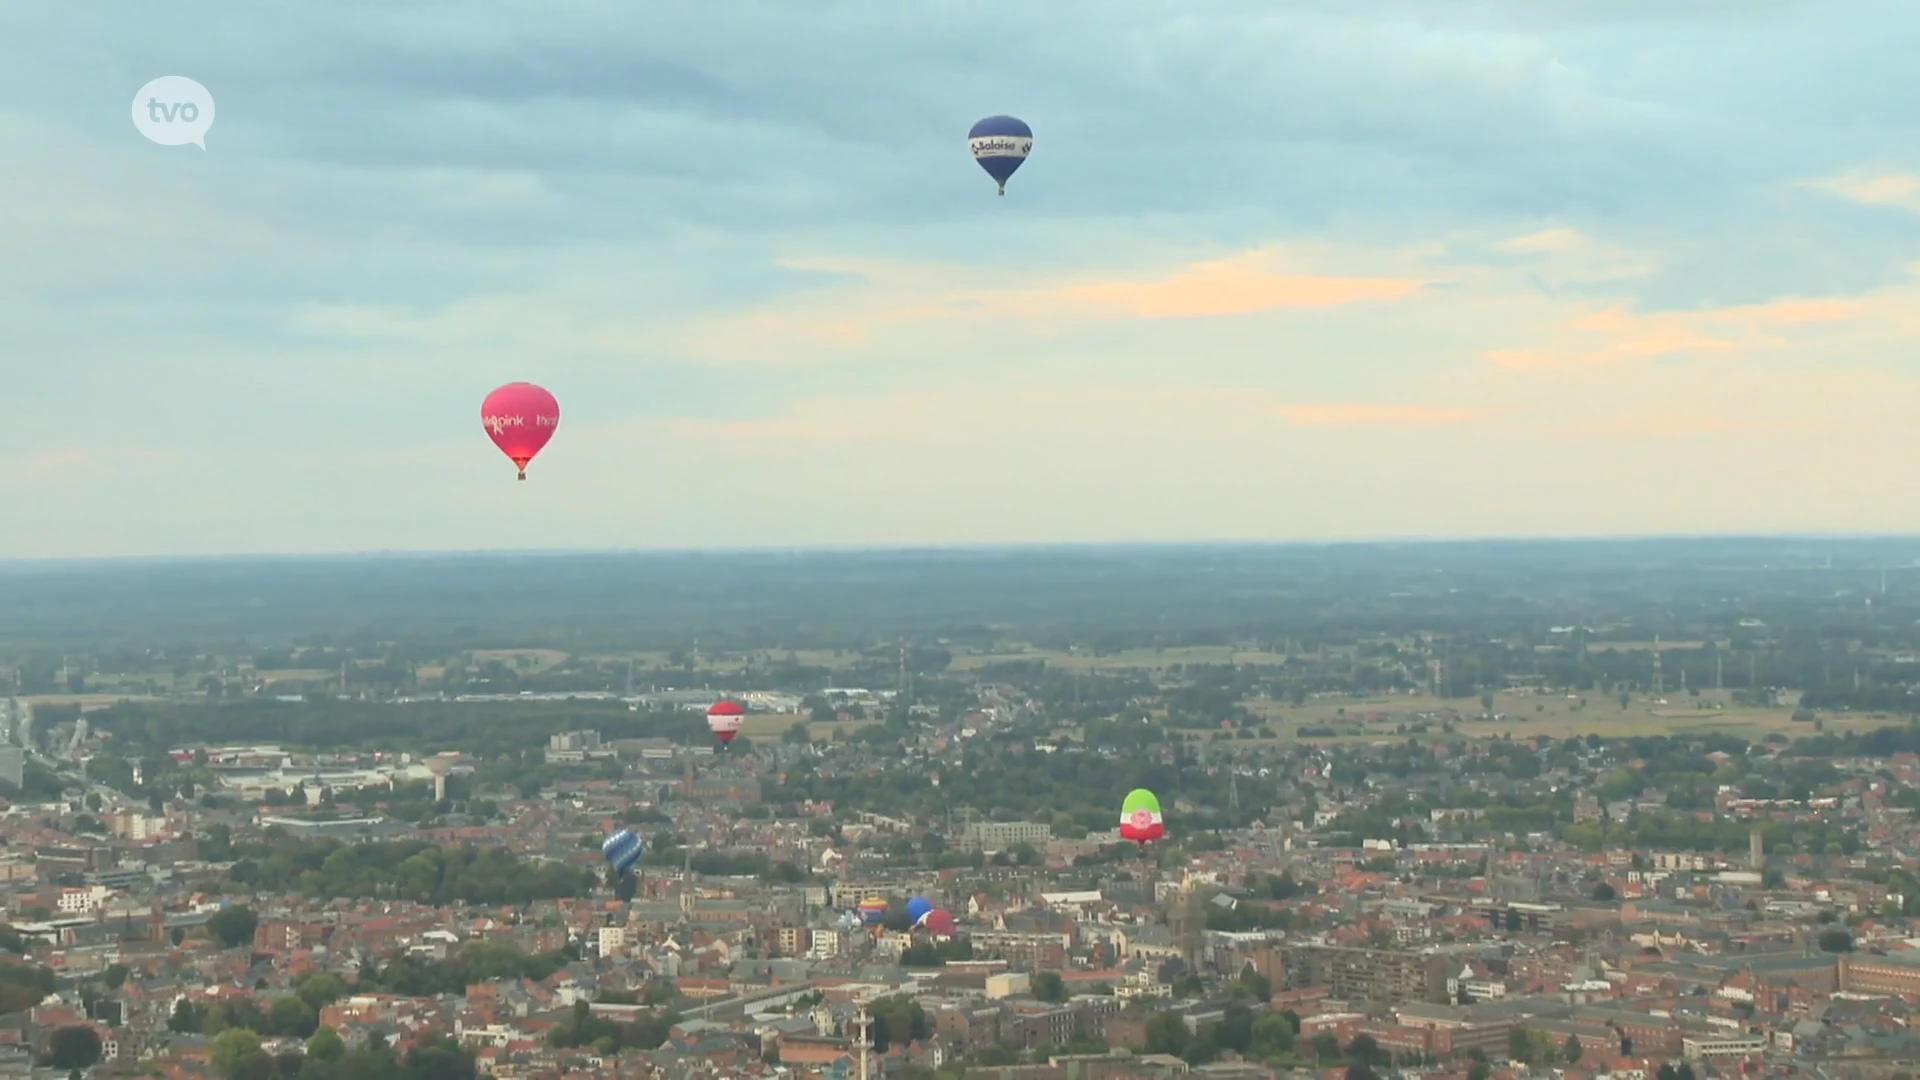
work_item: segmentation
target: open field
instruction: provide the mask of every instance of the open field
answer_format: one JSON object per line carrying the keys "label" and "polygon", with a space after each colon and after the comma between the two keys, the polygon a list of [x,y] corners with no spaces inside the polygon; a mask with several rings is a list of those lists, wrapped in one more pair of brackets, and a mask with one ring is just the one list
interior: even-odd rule
{"label": "open field", "polygon": [[1585,647],[1587,652],[1629,652],[1640,651],[1651,652],[1657,649],[1668,651],[1684,651],[1702,649],[1705,643],[1701,641],[1685,641],[1675,640],[1656,643],[1651,641],[1619,642],[1588,642]]}
{"label": "open field", "polygon": [[743,717],[741,734],[751,738],[777,738],[795,723],[805,718],[794,714],[777,714],[750,714]]}
{"label": "open field", "polygon": [[468,655],[472,664],[481,665],[496,661],[512,669],[538,672],[557,667],[567,662],[569,654],[563,651],[546,649],[488,649],[471,651]]}
{"label": "open field", "polygon": [[[1726,703],[1724,708],[1713,708],[1709,699],[1679,699],[1687,704],[1656,705],[1636,696],[1624,710],[1614,698],[1589,693],[1585,709],[1575,700],[1524,693],[1496,694],[1493,708],[1502,718],[1479,720],[1480,702],[1472,697],[1445,701],[1423,696],[1401,696],[1360,699],[1317,699],[1294,708],[1278,702],[1253,702],[1251,710],[1270,719],[1286,738],[1295,738],[1300,726],[1331,727],[1340,733],[1337,740],[1404,738],[1395,728],[1420,713],[1438,714],[1450,708],[1457,716],[1453,724],[1460,735],[1481,738],[1507,733],[1520,737],[1544,735],[1558,739],[1595,733],[1607,737],[1690,734],[1725,734],[1756,740],[1776,731],[1790,736],[1813,735],[1813,724],[1792,721],[1792,709],[1744,707]],[[1855,713],[1821,713],[1825,731],[1836,733],[1869,730],[1901,722],[1897,718]],[[1381,719],[1369,723],[1367,716],[1377,714]]]}
{"label": "open field", "polygon": [[254,678],[267,682],[314,682],[338,678],[339,671],[329,669],[256,669],[251,673]]}
{"label": "open field", "polygon": [[55,694],[23,696],[20,700],[29,705],[66,706],[78,706],[83,712],[100,709],[124,702],[151,702],[162,700],[152,695],[138,694],[85,693],[81,694]]}
{"label": "open field", "polygon": [[1044,660],[1048,667],[1073,670],[1116,669],[1165,669],[1184,664],[1218,665],[1231,663],[1275,665],[1285,663],[1286,656],[1275,653],[1240,649],[1230,646],[1191,646],[1160,649],[1127,650],[1105,655],[1082,652],[1069,653],[1061,651],[1036,649],[1012,652],[954,655],[950,670],[962,671],[973,670],[999,663],[1027,663]]}
{"label": "open field", "polygon": [[[831,650],[774,650],[757,650],[749,654],[755,665],[781,664],[789,660],[803,666],[815,666],[833,669],[850,667],[858,658],[858,653],[851,651],[835,652]],[[610,653],[586,655],[578,658],[583,661],[619,666],[631,660],[637,672],[652,668],[675,667],[668,653],[660,651],[644,651],[632,653]],[[740,670],[742,663],[741,654],[736,653],[717,656],[703,652],[693,669],[699,671]]]}

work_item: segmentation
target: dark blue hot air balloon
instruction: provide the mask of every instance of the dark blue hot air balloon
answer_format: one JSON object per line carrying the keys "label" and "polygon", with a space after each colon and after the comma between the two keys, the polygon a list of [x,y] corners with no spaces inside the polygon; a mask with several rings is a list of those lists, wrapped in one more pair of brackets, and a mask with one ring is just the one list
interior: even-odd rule
{"label": "dark blue hot air balloon", "polygon": [[905,909],[910,925],[917,926],[934,907],[925,897],[916,896],[909,899],[905,905]]}
{"label": "dark blue hot air balloon", "polygon": [[1005,183],[1029,156],[1033,145],[1033,132],[1026,123],[1014,117],[1001,115],[982,119],[973,126],[969,134],[970,149],[976,161],[997,183],[1000,195],[1004,195]]}
{"label": "dark blue hot air balloon", "polygon": [[644,844],[640,837],[631,830],[622,829],[609,837],[602,845],[603,854],[615,874],[623,874],[631,870],[639,861],[643,852]]}

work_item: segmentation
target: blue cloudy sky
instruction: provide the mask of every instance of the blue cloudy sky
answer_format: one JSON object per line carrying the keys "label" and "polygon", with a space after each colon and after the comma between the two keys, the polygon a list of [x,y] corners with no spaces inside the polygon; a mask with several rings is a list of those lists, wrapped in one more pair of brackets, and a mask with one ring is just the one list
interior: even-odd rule
{"label": "blue cloudy sky", "polygon": [[[1920,7],[1911,0],[864,0],[279,2],[79,5],[43,1],[0,8],[11,61],[1,72],[0,359],[11,391],[0,556],[480,548],[562,548],[1920,529]],[[562,400],[564,425],[523,485],[479,430],[477,403],[495,384],[540,381]],[[219,102],[206,150],[149,144],[129,122],[134,91],[168,73],[199,79]],[[1037,148],[1003,199],[967,157],[966,128],[996,111],[1028,119]]]}

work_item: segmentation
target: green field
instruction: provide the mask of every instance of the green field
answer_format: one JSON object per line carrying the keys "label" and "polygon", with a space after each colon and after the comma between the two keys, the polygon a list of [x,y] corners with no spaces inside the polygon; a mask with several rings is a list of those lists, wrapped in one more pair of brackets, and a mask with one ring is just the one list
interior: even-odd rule
{"label": "green field", "polygon": [[1027,663],[1043,660],[1048,667],[1073,670],[1122,669],[1162,670],[1188,664],[1211,665],[1237,664],[1276,665],[1286,662],[1286,656],[1269,652],[1248,650],[1229,646],[1187,646],[1159,649],[1135,649],[1100,655],[1089,652],[1069,652],[1037,649],[1002,652],[954,655],[949,670],[966,671],[1001,663]]}
{"label": "green field", "polygon": [[[1615,737],[1688,734],[1725,734],[1756,740],[1776,731],[1794,737],[1814,734],[1814,724],[1792,721],[1792,709],[1743,707],[1727,703],[1724,708],[1699,707],[1692,698],[1670,699],[1664,707],[1635,696],[1623,710],[1614,698],[1589,693],[1584,709],[1575,700],[1529,693],[1496,694],[1493,711],[1506,715],[1496,720],[1478,719],[1481,709],[1478,699],[1467,698],[1444,701],[1422,696],[1311,700],[1298,708],[1275,702],[1252,702],[1250,710],[1269,719],[1285,738],[1296,738],[1300,727],[1332,727],[1341,733],[1332,740],[1321,737],[1309,741],[1346,741],[1405,737],[1396,730],[1401,723],[1412,723],[1417,714],[1453,711],[1456,733],[1479,739],[1506,733],[1523,736],[1545,735],[1557,739],[1590,734]],[[1896,718],[1849,713],[1821,713],[1824,730],[1835,733],[1870,730],[1898,722]],[[1373,712],[1381,715],[1377,722],[1364,719]]]}

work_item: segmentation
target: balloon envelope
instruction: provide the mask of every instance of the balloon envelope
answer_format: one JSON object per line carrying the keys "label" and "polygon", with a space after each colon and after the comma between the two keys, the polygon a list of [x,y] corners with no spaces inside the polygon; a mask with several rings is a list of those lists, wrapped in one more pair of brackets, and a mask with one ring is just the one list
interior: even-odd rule
{"label": "balloon envelope", "polygon": [[1135,789],[1126,796],[1120,815],[1119,830],[1121,837],[1141,844],[1164,837],[1165,833],[1160,805],[1156,796],[1146,789]]}
{"label": "balloon envelope", "polygon": [[941,937],[952,937],[958,930],[953,916],[944,909],[933,909],[925,917],[923,925],[930,935]]}
{"label": "balloon envelope", "polygon": [[624,873],[632,869],[639,861],[645,845],[638,835],[630,830],[622,829],[612,835],[603,843],[602,850],[607,862],[616,873]]}
{"label": "balloon envelope", "polygon": [[723,700],[712,705],[707,712],[707,720],[710,730],[724,744],[730,742],[741,729],[744,718],[744,708],[737,701]]}
{"label": "balloon envelope", "polygon": [[526,467],[551,439],[557,430],[560,414],[557,400],[544,388],[525,382],[516,382],[499,387],[486,396],[481,409],[482,424],[494,444],[518,467],[520,479],[524,480]]}
{"label": "balloon envelope", "polygon": [[923,897],[916,896],[907,901],[905,908],[910,924],[917,925],[933,910],[933,905]]}
{"label": "balloon envelope", "polygon": [[862,922],[870,926],[879,924],[884,918],[888,907],[887,900],[877,897],[870,897],[859,902],[857,906]]}
{"label": "balloon envelope", "polygon": [[1000,192],[1004,194],[1005,184],[1030,155],[1033,143],[1033,133],[1026,123],[1014,117],[1001,115],[984,118],[973,125],[968,138],[970,149],[977,164],[995,180]]}

